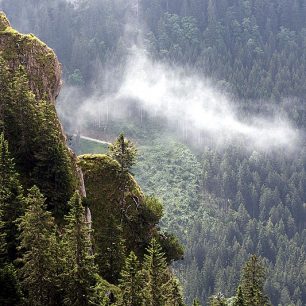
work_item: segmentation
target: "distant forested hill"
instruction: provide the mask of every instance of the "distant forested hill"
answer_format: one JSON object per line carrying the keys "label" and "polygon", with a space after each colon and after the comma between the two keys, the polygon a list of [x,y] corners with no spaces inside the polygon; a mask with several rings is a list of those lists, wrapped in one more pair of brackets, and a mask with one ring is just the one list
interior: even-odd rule
{"label": "distant forested hill", "polygon": [[179,0],[175,1],[165,0],[139,0],[139,16],[135,17],[135,1],[110,1],[86,0],[74,1],[74,5],[65,0],[49,1],[13,0],[3,2],[1,6],[10,17],[14,26],[25,31],[33,32],[55,49],[64,65],[67,78],[74,83],[89,82],[95,75],[97,64],[104,66],[106,62],[115,63],[122,60],[130,41],[125,40],[125,26],[128,19],[135,18],[145,25],[144,33],[146,46],[153,56],[166,59],[181,65],[189,64],[198,71],[223,83],[225,87],[241,98],[248,99],[270,98],[278,102],[282,97],[293,96],[303,99],[306,93],[305,80],[306,57],[304,50],[306,46],[306,2],[302,0],[255,0],[251,1],[239,0],[235,1],[229,0]]}

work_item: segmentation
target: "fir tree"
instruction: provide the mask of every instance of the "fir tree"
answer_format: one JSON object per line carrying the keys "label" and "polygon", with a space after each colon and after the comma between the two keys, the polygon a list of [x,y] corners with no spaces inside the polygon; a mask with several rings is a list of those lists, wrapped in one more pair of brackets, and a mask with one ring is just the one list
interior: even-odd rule
{"label": "fir tree", "polygon": [[201,306],[200,301],[198,299],[194,299],[192,305],[193,306]]}
{"label": "fir tree", "polygon": [[137,150],[133,143],[130,141],[125,139],[124,135],[125,134],[121,133],[114,143],[109,147],[111,157],[118,161],[121,167],[121,171],[124,172],[128,172],[135,163],[136,153],[137,155]]}
{"label": "fir tree", "polygon": [[13,264],[7,264],[2,268],[0,270],[0,305],[3,306],[11,306],[24,305],[23,302],[23,297],[19,280],[18,279],[16,269]]}
{"label": "fir tree", "polygon": [[239,286],[237,292],[236,299],[233,305],[236,306],[246,306],[246,305],[244,301],[242,290],[241,286]]}
{"label": "fir tree", "polygon": [[0,294],[0,305],[5,306],[11,306],[19,304],[22,296],[21,291],[20,284],[17,277],[15,268],[12,264],[7,262],[7,245],[5,237],[6,237],[4,230],[3,232],[4,227],[4,223],[2,220],[2,211],[0,211],[0,289],[1,287]]}
{"label": "fir tree", "polygon": [[167,300],[165,304],[167,306],[185,306],[183,299],[182,290],[182,289],[179,282],[177,278],[173,276],[171,276],[170,282],[169,282],[167,290]]}
{"label": "fir tree", "polygon": [[117,283],[122,269],[124,265],[126,255],[125,254],[125,240],[121,237],[123,237],[122,228],[118,223],[119,223],[111,212],[108,216],[107,220],[104,221],[104,226],[100,229],[99,236],[97,234],[95,241],[97,246],[96,253],[96,260],[99,266],[99,271],[102,277],[111,283]]}
{"label": "fir tree", "polygon": [[136,156],[137,152],[136,148],[132,142],[128,140],[126,140],[123,133],[121,133],[115,142],[109,147],[110,155],[113,159],[117,160],[120,165],[119,189],[120,196],[119,199],[119,205],[123,216],[127,215],[126,214],[126,205],[125,194],[129,187],[127,182],[130,182],[128,175],[131,168],[135,163]]}
{"label": "fir tree", "polygon": [[26,205],[25,214],[17,220],[20,231],[20,246],[19,248],[23,250],[23,254],[21,258],[22,266],[19,271],[23,289],[27,292],[27,305],[35,306],[48,305],[55,305],[56,288],[57,280],[57,273],[56,252],[53,251],[57,249],[56,243],[55,226],[54,219],[50,212],[46,211],[45,200],[37,187],[35,186],[29,190],[26,200]]}
{"label": "fir tree", "polygon": [[66,280],[65,297],[65,303],[68,305],[77,305],[79,306],[88,305],[93,291],[95,280],[96,267],[94,263],[94,256],[92,255],[91,230],[85,219],[85,209],[82,205],[82,201],[78,192],[75,192],[69,203],[70,208],[70,212],[65,218],[67,224],[64,229],[63,246],[64,247],[66,256],[65,261],[65,270],[64,279]]}
{"label": "fir tree", "polygon": [[37,185],[46,198],[47,207],[53,212],[56,217],[62,221],[64,214],[68,212],[66,205],[76,188],[77,182],[75,172],[73,168],[73,161],[66,146],[60,123],[56,114],[55,106],[51,103],[43,100],[38,101],[32,91],[29,85],[29,77],[25,71],[24,67],[20,66],[16,71],[5,74],[6,68],[5,62],[0,60],[0,68],[4,68],[4,72],[0,74],[0,88],[4,90],[0,94],[1,107],[0,112],[0,131],[4,131],[6,139],[8,139],[10,144],[11,152],[16,164],[16,168],[19,172],[21,181],[24,187],[29,187]]}
{"label": "fir tree", "polygon": [[243,269],[241,280],[240,285],[241,283],[241,288],[243,299],[245,304],[249,306],[257,306],[270,305],[269,301],[267,297],[263,291],[265,276],[266,275],[264,266],[262,262],[256,255],[252,255],[245,265]]}
{"label": "fir tree", "polygon": [[2,238],[6,240],[5,253],[2,249],[2,256],[5,256],[6,260],[9,261],[16,259],[16,254],[18,230],[15,221],[18,217],[20,217],[23,211],[23,191],[19,181],[17,172],[15,170],[15,166],[13,160],[10,155],[7,142],[4,138],[3,132],[0,136],[0,206],[2,225]]}
{"label": "fir tree", "polygon": [[145,277],[146,282],[144,287],[145,297],[146,302],[145,305],[154,306],[159,306],[164,305],[167,301],[166,297],[169,292],[169,287],[170,277],[164,253],[155,238],[153,238],[147,250],[147,254],[145,256],[143,265]]}
{"label": "fir tree", "polygon": [[4,265],[7,255],[7,250],[6,235],[4,231],[3,213],[2,209],[1,211],[0,209],[0,267],[1,269]]}
{"label": "fir tree", "polygon": [[227,305],[226,300],[223,295],[222,293],[218,293],[217,295],[211,297],[209,303],[210,306],[225,306]]}
{"label": "fir tree", "polygon": [[126,258],[125,265],[121,273],[119,282],[119,286],[122,291],[123,305],[126,306],[132,305],[135,306],[139,306],[143,305],[144,300],[143,291],[143,275],[141,272],[140,265],[137,257],[134,252],[131,252],[129,256]]}

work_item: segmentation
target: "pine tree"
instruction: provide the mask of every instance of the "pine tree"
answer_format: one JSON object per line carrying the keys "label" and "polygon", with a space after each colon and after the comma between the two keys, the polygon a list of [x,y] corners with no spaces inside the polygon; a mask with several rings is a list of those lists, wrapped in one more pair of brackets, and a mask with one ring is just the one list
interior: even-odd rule
{"label": "pine tree", "polygon": [[2,209],[1,211],[0,209],[0,268],[2,268],[3,267],[6,260],[7,254],[7,250],[6,235],[4,231],[3,213]]}
{"label": "pine tree", "polygon": [[167,301],[167,295],[169,292],[169,287],[170,277],[164,253],[155,238],[153,238],[147,250],[147,254],[145,256],[143,265],[145,277],[146,282],[144,287],[145,297],[146,302],[145,305],[152,306],[159,306],[164,305]]}
{"label": "pine tree", "polygon": [[[8,150],[8,145],[4,138],[3,133],[0,136],[0,289],[0,305],[9,306],[20,305],[22,297],[21,287],[17,277],[16,269],[12,263],[9,263],[16,257],[17,237],[17,228],[14,222],[16,217],[21,213],[21,205],[21,201],[17,201],[13,194],[14,190],[17,190],[17,199],[23,199],[21,195],[18,191],[22,191],[18,181],[18,176],[14,170],[13,160],[10,158]],[[15,204],[17,205],[16,209],[11,206]],[[8,202],[12,199],[12,203]],[[19,207],[20,211],[18,212]]]}
{"label": "pine tree", "polygon": [[177,278],[173,276],[171,276],[170,282],[169,282],[167,290],[167,300],[165,304],[167,306],[185,306],[183,299],[182,290],[182,289],[179,282]]}
{"label": "pine tree", "polygon": [[242,290],[241,286],[239,286],[237,292],[236,299],[233,305],[234,306],[246,306],[245,302],[244,301]]}
{"label": "pine tree", "polygon": [[209,303],[210,306],[225,306],[227,305],[226,300],[223,295],[222,293],[218,293],[217,295],[211,297]]}
{"label": "pine tree", "polygon": [[10,155],[7,142],[4,138],[3,132],[0,136],[0,206],[2,225],[2,239],[5,239],[6,243],[5,250],[2,250],[2,259],[8,261],[12,261],[16,258],[16,254],[18,230],[15,221],[18,217],[20,217],[23,211],[23,191],[19,181],[17,172],[15,170],[15,166],[13,160]]}
{"label": "pine tree", "polygon": [[7,264],[2,268],[0,270],[0,305],[3,306],[11,306],[24,305],[23,302],[23,298],[20,284],[17,275],[16,269],[13,264]]}
{"label": "pine tree", "polygon": [[0,209],[0,289],[1,287],[0,294],[0,305],[7,306],[11,306],[19,304],[21,296],[21,292],[20,285],[18,281],[15,268],[12,264],[7,262],[7,244],[5,239],[6,235],[4,231],[4,223],[2,220],[2,212]]}
{"label": "pine tree", "polygon": [[96,235],[95,240],[97,248],[96,249],[96,261],[99,266],[99,271],[102,277],[111,283],[117,284],[120,273],[124,265],[126,255],[125,254],[125,241],[123,238],[122,227],[118,225],[119,221],[110,213],[107,218],[104,222],[103,228],[101,228],[98,235]]}
{"label": "pine tree", "polygon": [[135,163],[136,153],[137,155],[137,150],[133,143],[130,141],[125,139],[124,135],[125,134],[121,133],[114,143],[110,146],[110,154],[114,159],[118,161],[121,167],[121,171],[124,172],[128,172]]}
{"label": "pine tree", "polygon": [[194,299],[192,305],[193,306],[201,306],[200,301],[198,299]]}
{"label": "pine tree", "polygon": [[126,140],[123,133],[121,133],[115,142],[109,147],[110,155],[113,159],[117,160],[120,165],[119,189],[120,196],[119,201],[119,205],[123,216],[125,216],[126,210],[125,212],[126,207],[125,194],[128,189],[128,184],[130,181],[128,175],[131,168],[135,163],[136,156],[137,152],[136,148],[132,142],[128,140]]}
{"label": "pine tree", "polygon": [[46,211],[45,200],[37,187],[30,188],[26,201],[26,205],[25,214],[18,219],[18,225],[20,232],[20,244],[19,248],[23,250],[23,254],[21,258],[22,266],[19,271],[23,289],[28,293],[27,298],[27,305],[35,306],[48,305],[55,305],[56,288],[57,280],[57,272],[56,253],[53,251],[57,249],[56,243],[55,226],[54,219],[50,212]]}
{"label": "pine tree", "polygon": [[70,212],[65,218],[67,224],[64,229],[63,246],[66,255],[65,262],[66,268],[65,266],[64,280],[66,284],[65,293],[65,303],[68,305],[76,305],[80,306],[89,305],[89,301],[91,297],[95,280],[96,267],[94,263],[94,257],[92,254],[91,230],[85,219],[85,208],[83,207],[81,198],[78,192],[75,192],[69,203],[70,208]]}
{"label": "pine tree", "polygon": [[134,252],[131,252],[129,256],[126,259],[124,268],[122,269],[119,282],[119,286],[122,290],[123,304],[125,306],[133,305],[134,306],[139,306],[143,305],[144,300],[143,289],[143,274],[141,273],[140,264],[137,257]]}
{"label": "pine tree", "polygon": [[245,265],[243,269],[241,280],[240,284],[243,298],[245,304],[249,306],[259,306],[270,305],[269,300],[263,291],[264,283],[266,274],[264,266],[262,262],[256,255],[252,255]]}
{"label": "pine tree", "polygon": [[20,179],[24,187],[29,187],[37,185],[46,198],[48,209],[52,210],[53,214],[62,221],[64,214],[68,212],[66,205],[76,188],[77,182],[75,172],[69,151],[66,146],[60,123],[56,114],[55,106],[51,102],[40,100],[39,102],[31,90],[29,83],[29,77],[25,71],[24,67],[21,66],[13,72],[5,73],[7,67],[0,57],[0,68],[5,71],[0,73],[0,99],[1,103],[0,108],[0,131],[4,132],[5,136],[9,141],[11,152],[16,164],[16,168],[20,175]]}

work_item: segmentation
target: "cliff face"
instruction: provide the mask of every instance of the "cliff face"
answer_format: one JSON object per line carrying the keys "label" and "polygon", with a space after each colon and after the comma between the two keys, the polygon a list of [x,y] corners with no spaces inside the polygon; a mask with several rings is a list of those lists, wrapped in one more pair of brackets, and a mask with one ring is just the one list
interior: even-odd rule
{"label": "cliff face", "polygon": [[66,139],[55,109],[55,100],[59,93],[61,86],[61,66],[54,52],[32,34],[26,35],[21,34],[12,28],[4,13],[0,13],[0,120],[0,133],[4,131],[4,136],[8,142],[23,184],[26,189],[36,184],[47,199],[48,208],[53,211],[55,216],[60,220],[67,211],[67,203],[76,189],[80,190],[81,194],[85,197],[85,189],[82,174],[76,163],[76,157],[66,144]]}
{"label": "cliff face", "polygon": [[10,69],[15,70],[21,65],[24,67],[29,79],[29,85],[37,100],[43,99],[55,103],[55,100],[59,93],[61,86],[61,66],[53,50],[51,49],[32,34],[25,35],[21,34],[12,28],[8,20],[3,12],[0,12],[0,53],[7,63]]}

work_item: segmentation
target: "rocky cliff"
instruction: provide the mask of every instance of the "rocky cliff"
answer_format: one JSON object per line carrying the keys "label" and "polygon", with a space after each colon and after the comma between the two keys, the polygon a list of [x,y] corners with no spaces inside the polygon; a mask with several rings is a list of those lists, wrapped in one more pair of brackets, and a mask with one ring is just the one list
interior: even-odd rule
{"label": "rocky cliff", "polygon": [[0,51],[2,56],[7,62],[10,69],[15,70],[21,65],[24,67],[29,78],[29,83],[31,90],[35,95],[37,100],[43,99],[55,103],[55,100],[59,93],[61,86],[61,66],[53,50],[51,49],[32,34],[23,35],[12,28],[8,20],[3,12],[0,12]]}
{"label": "rocky cliff", "polygon": [[51,49],[32,34],[25,35],[18,32],[12,28],[4,13],[0,12],[0,63],[1,67],[0,88],[0,132],[4,132],[5,138],[7,139],[23,184],[25,188],[37,185],[46,197],[49,209],[54,211],[55,215],[60,219],[67,211],[67,203],[75,190],[79,189],[82,195],[85,196],[85,189],[81,171],[76,164],[76,157],[66,144],[66,139],[55,109],[55,101],[61,87],[61,66],[53,50]]}

